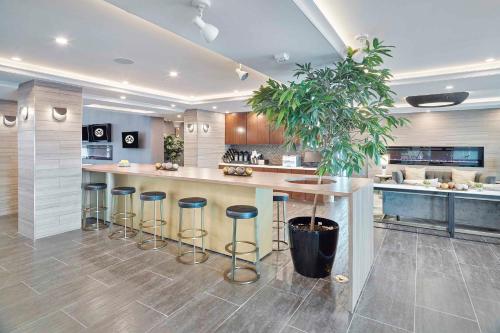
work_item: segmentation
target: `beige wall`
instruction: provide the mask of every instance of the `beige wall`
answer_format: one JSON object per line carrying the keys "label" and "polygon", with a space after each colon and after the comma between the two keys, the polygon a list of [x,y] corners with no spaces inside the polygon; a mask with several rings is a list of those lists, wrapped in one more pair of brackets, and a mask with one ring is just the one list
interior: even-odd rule
{"label": "beige wall", "polygon": [[[186,110],[184,117],[184,165],[189,166],[217,168],[225,149],[225,118],[224,114],[201,110]],[[203,131],[203,124],[209,124],[208,133]],[[194,124],[194,131],[190,133],[188,129],[189,124]]]}
{"label": "beige wall", "polygon": [[18,194],[17,183],[18,166],[17,155],[17,134],[18,130],[17,125],[12,127],[7,127],[3,125],[3,115],[16,116],[17,114],[17,101],[10,101],[0,100],[0,186],[0,216],[17,213],[17,198]]}
{"label": "beige wall", "polygon": [[[19,168],[19,213],[18,230],[22,235],[35,239],[80,228],[81,214],[81,137],[82,115],[82,88],[39,81],[30,81],[20,85],[18,92],[18,102],[19,108],[27,106],[29,110],[28,120],[18,120]],[[65,121],[59,122],[52,118],[52,107],[67,107],[67,117]]]}
{"label": "beige wall", "polygon": [[[395,139],[394,143],[388,143],[392,146],[484,146],[485,150],[485,168],[462,168],[465,169],[471,169],[500,177],[500,109],[491,109],[489,110],[470,110],[458,111],[426,112],[401,115],[411,120],[411,125],[407,127],[398,129],[393,132]],[[430,166],[426,168],[431,170],[450,169],[449,167]],[[388,172],[399,169],[402,167],[395,165],[389,165]],[[372,176],[380,170],[376,167],[370,168],[370,175]]]}

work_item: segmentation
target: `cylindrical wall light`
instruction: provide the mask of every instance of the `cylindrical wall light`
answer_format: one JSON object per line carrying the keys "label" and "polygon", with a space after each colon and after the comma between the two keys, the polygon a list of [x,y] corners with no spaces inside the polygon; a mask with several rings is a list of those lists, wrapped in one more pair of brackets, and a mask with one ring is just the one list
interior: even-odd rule
{"label": "cylindrical wall light", "polygon": [[29,119],[28,118],[28,107],[26,106],[22,106],[19,111],[20,119],[25,120]]}
{"label": "cylindrical wall light", "polygon": [[3,118],[3,124],[7,127],[11,127],[15,126],[16,122],[16,116],[12,116],[4,115]]}
{"label": "cylindrical wall light", "polygon": [[203,131],[206,133],[208,132],[209,128],[210,127],[208,123],[204,123],[202,126]]}
{"label": "cylindrical wall light", "polygon": [[58,107],[54,107],[52,108],[52,112],[53,118],[57,121],[63,121],[66,119],[67,113],[67,109],[65,108]]}

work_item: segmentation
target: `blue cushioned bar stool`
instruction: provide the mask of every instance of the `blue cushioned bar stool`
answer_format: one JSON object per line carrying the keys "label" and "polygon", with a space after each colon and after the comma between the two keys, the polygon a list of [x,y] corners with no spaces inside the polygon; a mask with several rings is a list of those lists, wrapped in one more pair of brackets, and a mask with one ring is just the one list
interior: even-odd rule
{"label": "blue cushioned bar stool", "polygon": [[[166,246],[167,244],[163,234],[163,228],[166,224],[166,220],[164,218],[163,201],[166,197],[166,192],[153,191],[155,192],[144,192],[140,194],[141,206],[141,218],[139,226],[139,241],[137,245],[140,249],[147,250],[156,250]],[[153,215],[153,219],[144,220],[144,205],[146,201],[152,202],[154,211]],[[153,235],[145,240],[143,229],[146,228],[154,228]],[[156,236],[158,225],[160,228],[160,237]],[[158,203],[160,214],[159,219],[157,213],[157,203]]]}
{"label": "blue cushioned bar stool", "polygon": [[[244,205],[234,205],[236,206],[231,206],[226,209],[226,216],[232,219],[232,242],[227,244],[225,247],[226,251],[231,254],[232,258],[231,267],[224,272],[224,279],[232,283],[239,284],[247,284],[255,282],[260,278],[260,268],[259,270],[260,263],[259,250],[258,229],[258,225],[256,219],[258,212],[256,207]],[[254,218],[255,242],[245,241],[239,241],[236,239],[237,235],[237,227],[238,219],[250,219]],[[255,253],[255,268],[251,267],[236,266],[236,255],[250,254],[251,253]],[[237,279],[235,273],[239,270],[247,270],[255,273],[255,277],[248,279]],[[237,243],[242,243],[251,245],[253,249],[246,251],[237,251]]]}
{"label": "blue cushioned bar stool", "polygon": [[[289,198],[288,194],[280,192],[273,192],[273,200],[276,204],[277,215],[277,219],[273,221],[273,227],[277,232],[277,238],[273,240],[273,244],[276,244],[276,249],[273,245],[273,250],[280,251],[289,249],[288,242],[287,243],[288,226],[286,216],[286,203]],[[280,207],[281,209],[282,215],[280,215]],[[283,237],[280,235],[283,234]]]}
{"label": "blue cushioned bar stool", "polygon": [[[204,237],[208,234],[204,227],[204,208],[207,204],[207,200],[205,198],[195,197],[182,198],[178,202],[179,208],[179,231],[177,235],[179,239],[178,244],[178,250],[177,261],[186,264],[198,264],[204,262],[208,259],[208,254],[205,249]],[[191,228],[183,229],[183,209],[192,209],[192,219]],[[192,250],[186,251],[182,251],[182,239],[192,239]],[[200,228],[196,228],[195,213],[197,208],[200,208]],[[201,238],[201,251],[196,249],[196,240]],[[187,259],[184,257],[192,255],[192,260]],[[201,256],[198,260],[197,254]]]}
{"label": "blue cushioned bar stool", "polygon": [[[108,227],[105,220],[105,212],[107,208],[105,206],[105,198],[107,186],[105,183],[90,183],[85,185],[84,186],[83,200],[84,206],[82,212],[82,229],[86,231],[95,231],[103,229]],[[95,194],[95,206],[92,205],[92,194]]]}
{"label": "blue cushioned bar stool", "polygon": [[[109,236],[110,239],[126,239],[135,237],[136,232],[133,228],[133,219],[136,215],[133,211],[133,195],[137,190],[133,187],[116,187],[111,190],[112,198],[112,211],[110,229],[111,233]],[[114,231],[115,224],[121,225],[117,222],[123,222],[123,228]],[[120,212],[118,207],[120,198],[123,200],[123,210]]]}

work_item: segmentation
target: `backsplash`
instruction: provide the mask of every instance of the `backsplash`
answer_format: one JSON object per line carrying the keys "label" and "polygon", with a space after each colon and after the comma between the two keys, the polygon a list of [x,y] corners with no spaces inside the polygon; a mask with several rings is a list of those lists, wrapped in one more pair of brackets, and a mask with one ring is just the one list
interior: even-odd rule
{"label": "backsplash", "polygon": [[254,149],[258,152],[263,154],[265,159],[269,159],[270,164],[277,165],[282,165],[282,155],[293,154],[299,154],[304,155],[300,152],[292,152],[287,150],[283,145],[275,144],[267,144],[265,145],[225,145],[226,150],[230,148],[240,151],[247,151],[252,152]]}

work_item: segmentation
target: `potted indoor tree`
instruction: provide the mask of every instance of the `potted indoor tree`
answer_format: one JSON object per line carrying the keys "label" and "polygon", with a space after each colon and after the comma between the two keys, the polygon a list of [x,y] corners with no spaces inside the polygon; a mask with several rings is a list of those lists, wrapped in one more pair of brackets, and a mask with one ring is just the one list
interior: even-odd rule
{"label": "potted indoor tree", "polygon": [[165,159],[167,162],[176,163],[180,163],[180,159],[183,153],[184,148],[184,144],[182,140],[172,135],[164,135],[164,154]]}
{"label": "potted indoor tree", "polygon": [[[388,85],[391,74],[389,70],[382,67],[384,57],[390,56],[391,47],[385,45],[376,38],[371,41],[366,40],[360,49],[347,48],[347,56],[330,67],[322,68],[313,68],[310,64],[298,65],[294,73],[297,81],[284,84],[270,79],[253,94],[248,103],[256,113],[265,115],[275,126],[284,128],[285,144],[291,149],[296,149],[297,142],[305,149],[318,151],[322,157],[317,169],[317,183],[321,184],[324,176],[350,176],[361,171],[370,159],[379,164],[381,157],[386,151],[386,143],[392,139],[391,132],[396,127],[405,125],[408,121],[391,115],[388,108],[394,106],[393,93]],[[290,247],[295,270],[302,275],[313,277],[323,277],[330,274],[335,255],[338,235],[338,224],[330,219],[316,217],[317,196],[315,194],[311,215],[289,219]]]}

